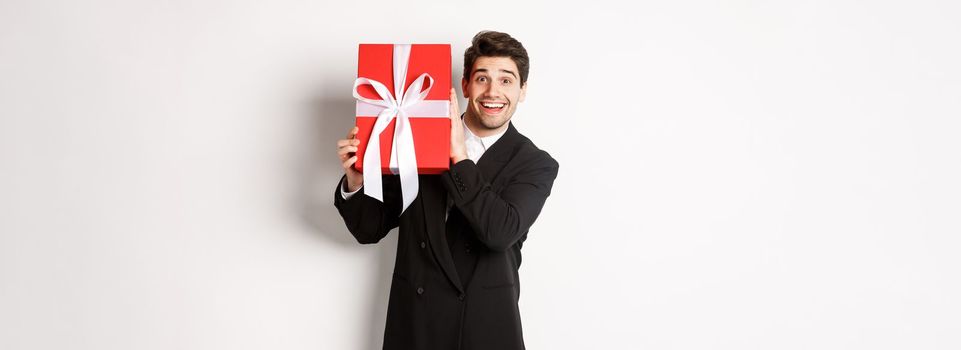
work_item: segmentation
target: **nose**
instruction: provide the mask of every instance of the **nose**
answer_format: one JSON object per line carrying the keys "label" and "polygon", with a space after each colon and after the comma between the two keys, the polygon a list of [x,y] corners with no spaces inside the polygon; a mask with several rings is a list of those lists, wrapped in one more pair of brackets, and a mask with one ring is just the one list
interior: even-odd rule
{"label": "nose", "polygon": [[496,84],[487,84],[486,87],[483,92],[483,97],[488,98],[498,98],[501,96],[500,91]]}

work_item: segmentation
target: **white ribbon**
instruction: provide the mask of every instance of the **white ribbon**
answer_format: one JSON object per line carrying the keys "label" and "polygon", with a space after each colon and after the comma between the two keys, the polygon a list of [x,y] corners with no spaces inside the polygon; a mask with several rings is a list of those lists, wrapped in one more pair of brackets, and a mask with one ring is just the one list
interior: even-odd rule
{"label": "white ribbon", "polygon": [[[378,115],[366,147],[363,163],[363,173],[365,194],[382,202],[383,198],[381,172],[380,135],[396,116],[393,140],[391,147],[390,169],[392,173],[400,175],[403,204],[401,214],[411,204],[416,197],[419,189],[416,158],[412,128],[409,121],[409,116],[424,117],[449,117],[449,100],[425,100],[433,84],[433,78],[427,73],[421,74],[405,91],[404,86],[407,74],[411,45],[393,45],[393,70],[394,92],[393,96],[384,84],[375,80],[362,77],[356,78],[353,89],[353,97],[357,99],[357,116]],[[381,100],[364,98],[358,93],[357,88],[365,84],[372,86]],[[426,80],[427,86],[423,88]]]}

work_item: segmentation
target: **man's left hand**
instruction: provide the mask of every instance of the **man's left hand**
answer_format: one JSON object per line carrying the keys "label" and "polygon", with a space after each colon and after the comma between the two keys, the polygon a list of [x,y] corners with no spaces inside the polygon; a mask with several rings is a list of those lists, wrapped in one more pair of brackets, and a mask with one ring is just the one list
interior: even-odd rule
{"label": "man's left hand", "polygon": [[455,89],[451,87],[450,96],[450,113],[451,133],[450,156],[453,163],[455,164],[463,160],[468,158],[466,150],[464,127],[459,110],[458,102]]}

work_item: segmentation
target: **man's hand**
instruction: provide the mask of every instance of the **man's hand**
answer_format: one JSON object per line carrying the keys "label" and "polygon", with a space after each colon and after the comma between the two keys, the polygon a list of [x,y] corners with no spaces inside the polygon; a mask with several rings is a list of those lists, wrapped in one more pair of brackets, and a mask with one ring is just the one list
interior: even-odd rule
{"label": "man's hand", "polygon": [[355,169],[351,166],[357,161],[357,157],[355,153],[360,142],[356,137],[359,128],[355,126],[348,134],[346,139],[337,140],[337,151],[346,175],[348,192],[353,192],[359,189],[363,184],[363,174]]}
{"label": "man's hand", "polygon": [[461,119],[456,92],[453,87],[450,92],[450,107],[451,135],[450,156],[453,163],[455,164],[463,160],[468,158],[467,155],[465,142],[464,125]]}

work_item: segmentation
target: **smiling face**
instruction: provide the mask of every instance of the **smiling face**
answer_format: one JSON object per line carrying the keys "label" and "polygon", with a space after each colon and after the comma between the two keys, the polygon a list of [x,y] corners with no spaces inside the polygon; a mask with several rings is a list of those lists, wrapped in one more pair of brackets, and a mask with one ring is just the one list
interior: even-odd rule
{"label": "smiling face", "polygon": [[521,85],[518,67],[510,57],[491,57],[483,56],[476,59],[472,68],[470,78],[463,78],[462,83],[463,92],[468,100],[468,106],[465,116],[465,122],[474,134],[480,137],[496,134],[507,128],[508,122],[513,115],[519,103],[524,100],[526,92],[526,82]]}

